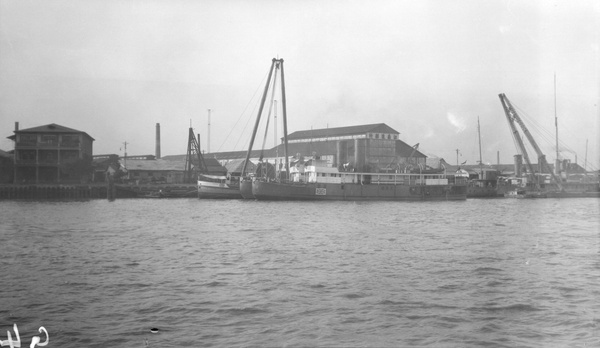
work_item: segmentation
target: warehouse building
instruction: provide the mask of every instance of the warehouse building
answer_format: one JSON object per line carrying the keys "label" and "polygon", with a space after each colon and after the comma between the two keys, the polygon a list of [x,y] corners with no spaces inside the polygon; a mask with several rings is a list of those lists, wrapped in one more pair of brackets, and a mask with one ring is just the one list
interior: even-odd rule
{"label": "warehouse building", "polygon": [[[417,150],[415,146],[410,146],[399,139],[399,132],[383,123],[331,128],[305,130],[295,132],[288,135],[288,156],[290,161],[306,160],[312,158],[317,158],[326,161],[329,166],[347,170],[371,172],[389,172],[402,171],[408,168],[426,164],[426,156]],[[250,158],[252,162],[256,162],[260,159],[280,166],[284,161],[284,147],[282,138],[282,143],[276,147],[266,150],[253,150]],[[233,160],[237,160],[246,156],[247,151],[236,151],[232,152],[212,153],[203,155],[206,157],[215,158],[223,165]]]}

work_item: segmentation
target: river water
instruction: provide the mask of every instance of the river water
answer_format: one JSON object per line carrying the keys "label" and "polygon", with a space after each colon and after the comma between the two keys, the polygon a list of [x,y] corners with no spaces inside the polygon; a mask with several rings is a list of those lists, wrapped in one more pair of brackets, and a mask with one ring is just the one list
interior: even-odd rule
{"label": "river water", "polygon": [[33,336],[47,337],[37,329],[43,326],[49,334],[49,347],[534,347],[600,347],[600,201],[594,198],[525,200],[499,199],[471,199],[459,202],[263,202],[236,200],[158,199],[96,200],[72,202],[0,201],[0,300],[0,339],[5,341],[16,323],[23,346],[28,348]]}

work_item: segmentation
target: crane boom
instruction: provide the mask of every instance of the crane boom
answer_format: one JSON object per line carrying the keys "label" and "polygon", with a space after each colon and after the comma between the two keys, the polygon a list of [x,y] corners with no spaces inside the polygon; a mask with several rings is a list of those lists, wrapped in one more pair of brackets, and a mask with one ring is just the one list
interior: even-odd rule
{"label": "crane boom", "polygon": [[[519,148],[522,153],[527,165],[529,171],[533,176],[535,172],[528,155],[523,142],[516,127],[515,122],[518,123],[530,143],[538,155],[538,161],[541,169],[549,172],[559,188],[562,192],[563,188],[562,185],[556,176],[553,171],[551,171],[547,163],[545,156],[535,141],[533,137],[524,123],[504,93],[501,93],[499,97],[505,112],[505,114],[514,137],[516,140]],[[539,188],[539,182],[536,178],[536,188]]]}

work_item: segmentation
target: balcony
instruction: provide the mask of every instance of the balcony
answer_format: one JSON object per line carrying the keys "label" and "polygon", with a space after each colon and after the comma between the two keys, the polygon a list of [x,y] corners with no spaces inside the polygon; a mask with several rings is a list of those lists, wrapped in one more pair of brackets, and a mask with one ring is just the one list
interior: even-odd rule
{"label": "balcony", "polygon": [[45,142],[41,142],[37,143],[37,147],[40,148],[57,148],[58,146],[58,142],[56,141],[47,141]]}
{"label": "balcony", "polygon": [[45,165],[58,165],[58,160],[54,158],[47,158],[45,159],[40,159],[38,163],[38,165],[42,166]]}
{"label": "balcony", "polygon": [[37,163],[36,159],[35,158],[31,159],[32,158],[27,158],[25,159],[18,159],[16,160],[16,164],[21,165],[36,165]]}
{"label": "balcony", "polygon": [[64,148],[79,148],[80,144],[81,143],[77,140],[78,141],[62,141],[60,144],[61,147]]}
{"label": "balcony", "polygon": [[29,147],[33,148],[37,147],[37,142],[35,141],[20,141],[16,143],[17,148],[18,147]]}

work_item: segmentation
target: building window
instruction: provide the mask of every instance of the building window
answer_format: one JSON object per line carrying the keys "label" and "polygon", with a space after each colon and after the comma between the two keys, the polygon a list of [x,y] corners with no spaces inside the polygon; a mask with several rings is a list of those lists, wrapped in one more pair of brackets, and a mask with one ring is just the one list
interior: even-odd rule
{"label": "building window", "polygon": [[57,136],[55,135],[41,135],[41,144],[53,145],[57,144]]}
{"label": "building window", "polygon": [[79,145],[79,136],[77,135],[62,135],[61,138],[61,145],[69,147],[78,147]]}
{"label": "building window", "polygon": [[375,134],[375,138],[378,139],[379,139],[379,134]]}
{"label": "building window", "polygon": [[21,145],[36,145],[37,141],[37,135],[27,134],[20,134],[18,138],[18,144]]}

